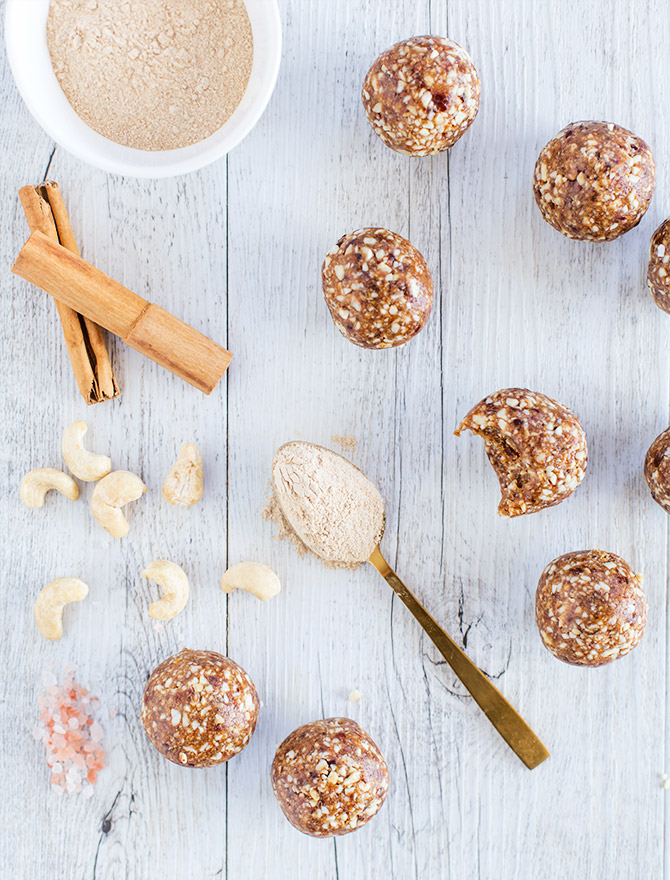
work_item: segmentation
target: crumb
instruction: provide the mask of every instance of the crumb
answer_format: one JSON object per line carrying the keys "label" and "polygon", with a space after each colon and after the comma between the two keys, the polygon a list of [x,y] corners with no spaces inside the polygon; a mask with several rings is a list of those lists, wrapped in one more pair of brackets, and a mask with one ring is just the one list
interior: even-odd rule
{"label": "crumb", "polygon": [[670,777],[666,773],[662,773],[660,782],[661,786],[664,790],[670,790]]}
{"label": "crumb", "polygon": [[361,699],[363,695],[360,691],[356,689],[352,689],[349,694],[347,698],[349,702],[356,702]]}
{"label": "crumb", "polygon": [[357,439],[352,435],[332,435],[331,441],[337,444],[345,451],[354,451],[357,446]]}
{"label": "crumb", "polygon": [[156,621],[153,625],[153,629],[158,633],[162,632],[164,628],[162,624],[157,622]]}

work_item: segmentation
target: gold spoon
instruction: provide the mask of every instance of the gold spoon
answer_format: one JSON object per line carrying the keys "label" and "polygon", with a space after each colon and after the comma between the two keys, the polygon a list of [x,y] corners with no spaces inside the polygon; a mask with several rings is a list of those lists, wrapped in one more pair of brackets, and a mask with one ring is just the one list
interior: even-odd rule
{"label": "gold spoon", "polygon": [[[533,769],[549,757],[549,752],[528,725],[484,674],[444,631],[418,601],[384,559],[380,547],[385,527],[384,503],[380,493],[363,473],[344,457],[326,448],[294,440],[280,447],[273,462],[273,480],[276,497],[287,520],[299,537],[310,550],[327,561],[356,564],[368,561],[375,567],[416,619],[498,732],[528,768]],[[360,520],[354,523],[350,511],[355,507]]]}

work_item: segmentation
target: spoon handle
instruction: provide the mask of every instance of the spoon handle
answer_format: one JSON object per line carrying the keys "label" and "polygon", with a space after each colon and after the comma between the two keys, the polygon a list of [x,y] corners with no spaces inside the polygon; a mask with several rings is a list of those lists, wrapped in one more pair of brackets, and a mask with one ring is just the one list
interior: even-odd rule
{"label": "spoon handle", "polygon": [[490,721],[511,748],[529,769],[533,769],[549,757],[549,752],[528,725],[482,672],[444,631],[424,608],[390,567],[377,546],[368,560],[388,583],[419,623]]}

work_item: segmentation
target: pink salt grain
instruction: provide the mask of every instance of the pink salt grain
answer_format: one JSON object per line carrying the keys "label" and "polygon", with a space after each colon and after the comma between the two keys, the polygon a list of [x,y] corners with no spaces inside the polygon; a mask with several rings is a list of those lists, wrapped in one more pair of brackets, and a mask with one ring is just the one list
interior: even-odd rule
{"label": "pink salt grain", "polygon": [[[65,678],[60,685],[50,684],[39,698],[39,722],[32,732],[34,739],[42,741],[46,754],[46,762],[50,769],[50,782],[52,790],[58,793],[82,794],[86,798],[91,797],[98,772],[106,765],[106,755],[102,742],[104,732],[101,726],[93,717],[90,704],[98,699],[89,695],[86,689],[74,681],[75,669],[68,669]],[[44,676],[53,680],[54,676],[49,673]]]}

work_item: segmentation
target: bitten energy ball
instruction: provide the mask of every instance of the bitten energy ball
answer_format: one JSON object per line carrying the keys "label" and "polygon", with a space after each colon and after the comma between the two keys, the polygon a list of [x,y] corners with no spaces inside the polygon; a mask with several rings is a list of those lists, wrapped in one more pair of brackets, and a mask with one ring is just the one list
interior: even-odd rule
{"label": "bitten energy ball", "polygon": [[364,228],[343,236],[327,254],[322,267],[322,286],[324,297],[336,326],[345,337],[358,346],[370,349],[394,347],[404,344],[417,334],[425,325],[431,312],[433,295],[433,281],[425,259],[406,239],[388,230],[377,228]]}
{"label": "bitten energy ball", "polygon": [[559,503],[571,494],[584,477],[587,463],[586,437],[578,419],[567,407],[543,394],[520,388],[510,388],[498,391],[479,402],[466,416],[456,431],[456,435],[467,429],[484,438],[486,453],[500,483],[501,495],[498,513],[503,516],[512,517],[535,512]]}
{"label": "bitten energy ball", "polygon": [[651,238],[649,258],[647,273],[647,284],[658,307],[665,311],[670,313],[670,217],[658,227]]}
{"label": "bitten energy ball", "polygon": [[470,56],[456,42],[435,36],[418,36],[396,44],[379,56],[369,70],[362,87],[362,99],[367,117],[377,135],[393,150],[411,156],[424,156],[440,152],[452,146],[473,122],[478,112],[480,93],[479,77]]}
{"label": "bitten energy ball", "polygon": [[652,154],[646,143],[626,129],[612,123],[583,121],[569,124],[545,146],[537,160],[534,173],[534,195],[543,217],[551,225],[569,238],[593,241],[610,241],[627,232],[638,224],[649,206],[655,188],[655,167]]}
{"label": "bitten energy ball", "polygon": [[601,666],[629,653],[641,640],[646,625],[647,607],[640,577],[620,556],[599,550],[566,553],[549,564],[541,575],[536,594],[536,620],[544,646],[560,660],[570,664],[584,666]]}
{"label": "bitten energy ball", "polygon": [[150,676],[144,692],[141,713],[143,726],[150,741],[160,753],[174,763],[190,767],[208,767],[228,760],[244,748],[254,732],[259,710],[259,701],[255,687],[247,673],[235,662],[216,652],[185,649],[161,663]]}
{"label": "bitten energy ball", "polygon": [[653,498],[666,512],[670,513],[670,427],[659,435],[653,442],[647,452],[644,464],[644,475]]}
{"label": "bitten energy ball", "polygon": [[330,718],[309,723],[294,730],[279,746],[273,760],[271,774],[273,790],[281,808],[289,822],[300,831],[313,837],[327,837],[349,833],[367,823],[379,810],[386,796],[389,782],[387,765],[378,748],[366,732],[355,722],[346,718]]}

